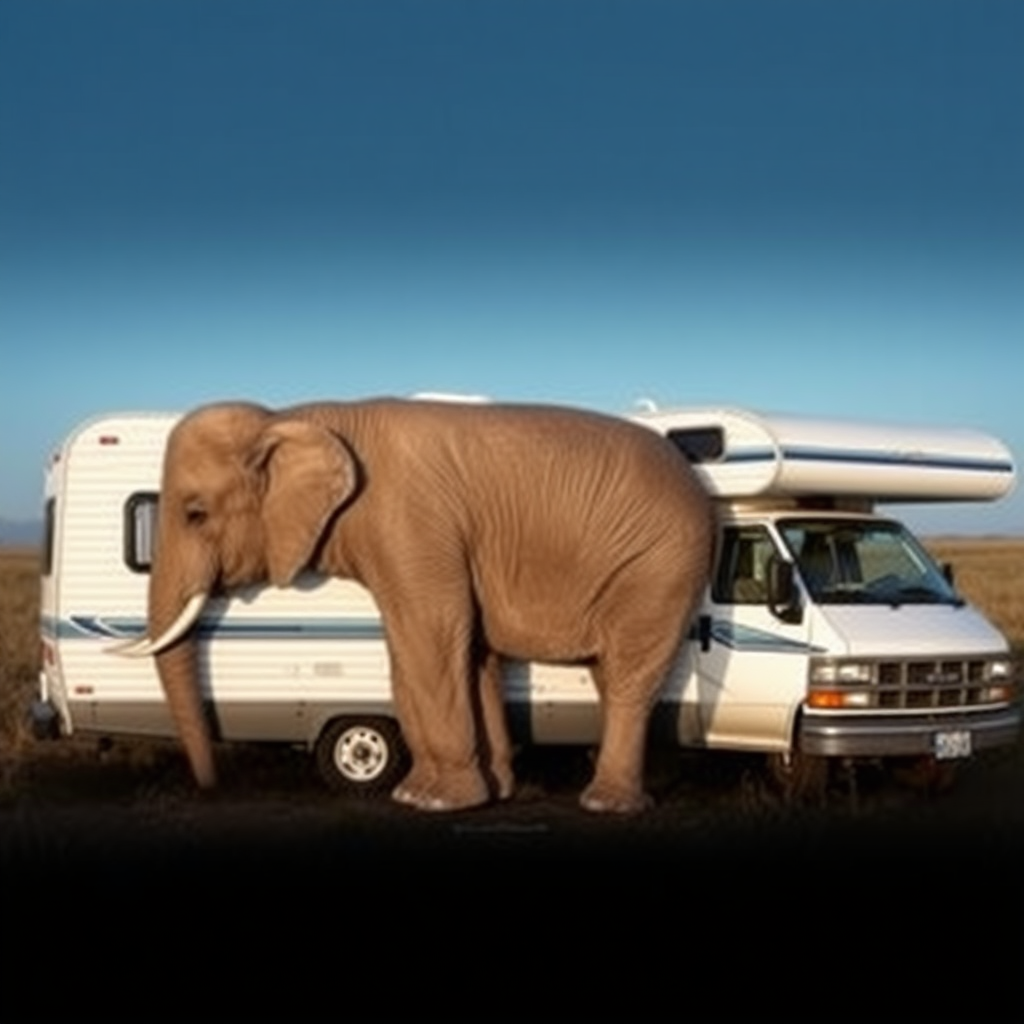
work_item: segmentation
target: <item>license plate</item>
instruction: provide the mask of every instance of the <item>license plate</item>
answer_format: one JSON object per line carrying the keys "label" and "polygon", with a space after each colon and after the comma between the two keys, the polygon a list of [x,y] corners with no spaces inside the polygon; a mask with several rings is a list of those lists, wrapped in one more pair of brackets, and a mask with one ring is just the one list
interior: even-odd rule
{"label": "license plate", "polygon": [[934,737],[934,752],[936,759],[948,759],[965,758],[971,756],[971,733],[967,730],[937,732]]}

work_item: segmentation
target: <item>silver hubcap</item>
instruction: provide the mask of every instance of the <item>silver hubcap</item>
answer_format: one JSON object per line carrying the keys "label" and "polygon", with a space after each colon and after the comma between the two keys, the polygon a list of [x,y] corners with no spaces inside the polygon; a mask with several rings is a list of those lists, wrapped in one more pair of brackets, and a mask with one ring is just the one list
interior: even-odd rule
{"label": "silver hubcap", "polygon": [[382,736],[375,730],[365,727],[354,727],[346,731],[340,736],[335,748],[335,762],[342,775],[349,779],[357,781],[369,781],[379,776],[388,762],[388,747]]}

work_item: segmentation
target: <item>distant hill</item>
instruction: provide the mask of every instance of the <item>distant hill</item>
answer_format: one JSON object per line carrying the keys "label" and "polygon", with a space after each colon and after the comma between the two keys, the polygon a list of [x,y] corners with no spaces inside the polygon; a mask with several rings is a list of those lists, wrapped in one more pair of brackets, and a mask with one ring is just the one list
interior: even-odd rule
{"label": "distant hill", "polygon": [[41,542],[43,531],[42,523],[38,521],[17,521],[0,518],[0,545],[9,546],[34,545]]}

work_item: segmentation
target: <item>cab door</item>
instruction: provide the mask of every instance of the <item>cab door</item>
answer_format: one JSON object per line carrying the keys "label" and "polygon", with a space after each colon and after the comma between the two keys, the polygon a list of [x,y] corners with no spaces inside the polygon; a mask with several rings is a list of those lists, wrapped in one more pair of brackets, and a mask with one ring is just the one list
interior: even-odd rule
{"label": "cab door", "polygon": [[724,525],[718,563],[697,636],[694,685],[687,687],[705,746],[775,752],[790,749],[796,715],[806,693],[810,638],[810,618],[805,607],[793,606],[788,615],[770,606],[769,581],[771,561],[785,556],[766,522]]}

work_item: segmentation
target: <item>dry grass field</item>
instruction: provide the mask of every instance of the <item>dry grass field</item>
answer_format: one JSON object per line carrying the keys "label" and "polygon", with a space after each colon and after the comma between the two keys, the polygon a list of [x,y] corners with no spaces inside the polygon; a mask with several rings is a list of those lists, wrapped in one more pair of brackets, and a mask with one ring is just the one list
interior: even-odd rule
{"label": "dry grass field", "polygon": [[1018,652],[1024,651],[1024,539],[931,539],[926,546],[939,561],[948,563],[954,568],[956,586],[962,595],[981,610],[1010,640]]}
{"label": "dry grass field", "polygon": [[22,755],[30,742],[24,716],[36,684],[39,662],[39,557],[35,549],[0,549],[0,749],[4,752],[0,766]]}

